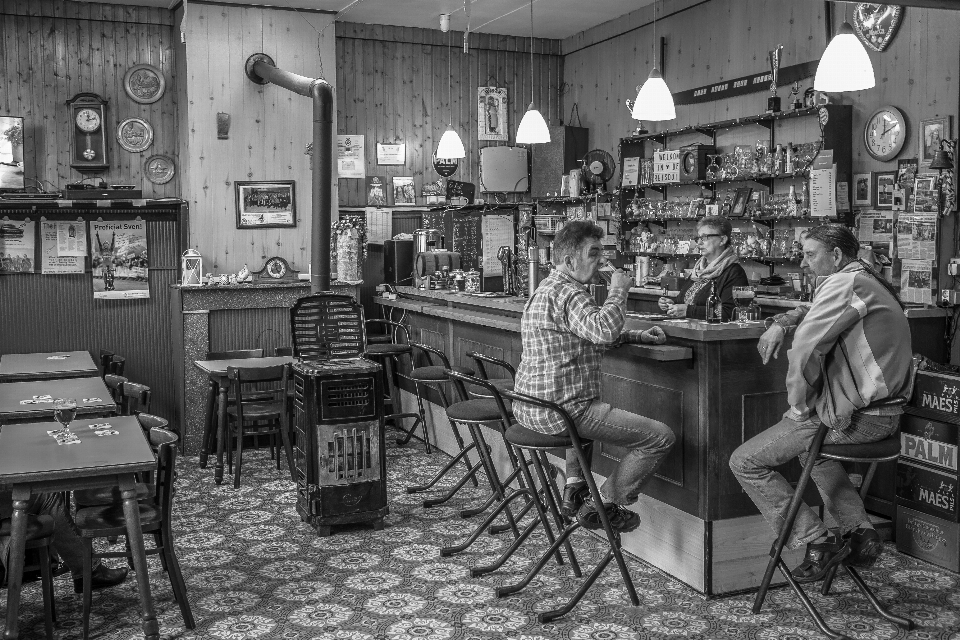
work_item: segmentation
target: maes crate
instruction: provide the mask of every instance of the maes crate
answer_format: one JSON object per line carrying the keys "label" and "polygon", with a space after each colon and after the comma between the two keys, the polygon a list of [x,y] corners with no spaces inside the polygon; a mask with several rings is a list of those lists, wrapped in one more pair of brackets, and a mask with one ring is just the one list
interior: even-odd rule
{"label": "maes crate", "polygon": [[384,439],[382,394],[380,365],[361,359],[347,361],[301,362],[293,364],[295,424],[295,459],[298,491],[297,508],[302,520],[314,526],[320,535],[328,536],[332,525],[372,521],[375,529],[383,528],[383,519],[388,513],[386,489],[386,463]]}

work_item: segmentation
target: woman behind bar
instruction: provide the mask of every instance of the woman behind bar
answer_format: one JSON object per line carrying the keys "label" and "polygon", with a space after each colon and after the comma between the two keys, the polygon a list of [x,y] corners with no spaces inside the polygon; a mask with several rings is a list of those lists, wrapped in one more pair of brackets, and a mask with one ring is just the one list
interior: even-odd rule
{"label": "woman behind bar", "polygon": [[723,320],[730,320],[735,306],[732,292],[734,287],[749,285],[748,279],[731,244],[732,226],[728,218],[717,216],[708,216],[700,220],[697,226],[697,241],[701,249],[702,254],[695,264],[690,280],[682,285],[680,293],[683,303],[676,303],[668,297],[660,297],[659,307],[670,316],[694,318],[702,320],[706,319],[706,303],[712,287],[721,300],[723,311]]}

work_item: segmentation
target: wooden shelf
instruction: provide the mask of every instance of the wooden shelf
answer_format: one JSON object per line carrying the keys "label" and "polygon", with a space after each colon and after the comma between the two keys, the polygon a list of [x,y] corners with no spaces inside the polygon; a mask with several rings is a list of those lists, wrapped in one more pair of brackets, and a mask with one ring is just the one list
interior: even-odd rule
{"label": "wooden shelf", "polygon": [[698,133],[704,135],[711,135],[719,130],[755,124],[765,126],[771,125],[777,121],[813,115],[818,114],[819,106],[772,114],[762,114],[705,124],[692,125],[676,129],[622,138],[623,142],[637,142],[645,140],[653,140],[685,134]]}

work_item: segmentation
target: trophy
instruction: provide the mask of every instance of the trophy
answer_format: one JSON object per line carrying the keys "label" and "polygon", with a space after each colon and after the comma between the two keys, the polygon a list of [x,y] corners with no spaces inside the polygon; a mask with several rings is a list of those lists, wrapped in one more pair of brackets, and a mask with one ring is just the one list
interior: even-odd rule
{"label": "trophy", "polygon": [[[642,121],[638,120],[638,125],[632,135],[636,136],[648,133],[648,132],[644,127]],[[635,101],[628,98],[625,100],[625,104],[632,118]],[[637,93],[640,89],[640,86],[637,87]]]}
{"label": "trophy", "polygon": [[771,91],[772,95],[767,98],[767,113],[777,113],[781,111],[781,102],[780,97],[776,95],[781,57],[781,53],[783,48],[783,44],[778,44],[777,47],[769,52],[769,58],[771,69]]}
{"label": "trophy", "polygon": [[803,108],[803,101],[799,98],[800,88],[800,83],[798,79],[793,85],[791,92],[792,100],[792,104],[791,106],[793,110],[798,110]]}

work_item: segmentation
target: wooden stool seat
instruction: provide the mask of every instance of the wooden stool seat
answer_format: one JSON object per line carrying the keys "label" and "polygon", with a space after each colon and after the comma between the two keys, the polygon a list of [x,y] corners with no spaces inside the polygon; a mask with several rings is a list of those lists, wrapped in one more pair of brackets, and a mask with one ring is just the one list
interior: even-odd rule
{"label": "wooden stool seat", "polygon": [[[54,527],[54,521],[52,517],[48,515],[38,515],[28,514],[26,537],[27,542],[52,535]],[[0,519],[0,537],[9,537],[11,534],[11,518]]]}

